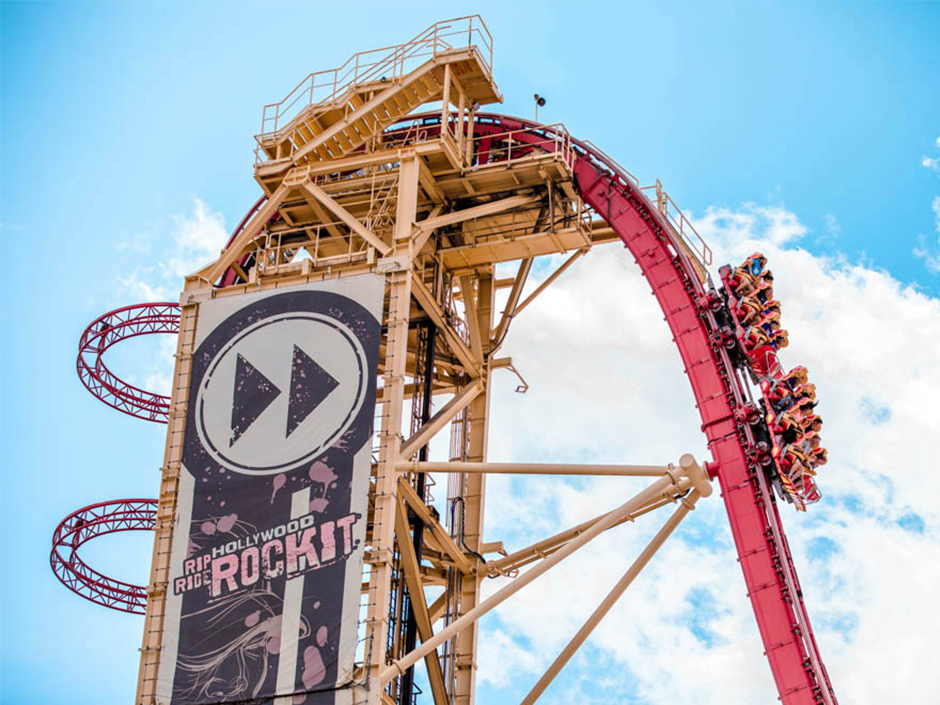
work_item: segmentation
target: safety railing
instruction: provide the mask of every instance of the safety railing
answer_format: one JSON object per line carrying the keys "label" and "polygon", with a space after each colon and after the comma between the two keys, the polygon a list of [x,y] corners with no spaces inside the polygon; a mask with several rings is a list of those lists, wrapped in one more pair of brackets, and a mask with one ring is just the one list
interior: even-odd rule
{"label": "safety railing", "polygon": [[664,190],[659,179],[652,185],[641,187],[641,191],[648,192],[652,191],[655,197],[650,199],[683,241],[689,246],[692,251],[697,253],[706,266],[712,264],[712,251],[668,194]]}
{"label": "safety railing", "polygon": [[598,157],[603,161],[605,165],[626,181],[630,182],[639,187],[639,179],[629,171],[624,168],[605,152],[594,143],[588,140],[582,140],[581,143],[585,148],[589,149],[593,156]]}
{"label": "safety railing", "polygon": [[645,195],[654,203],[659,211],[666,219],[675,232],[706,266],[712,264],[712,251],[675,203],[663,189],[661,182],[657,179],[655,184],[649,186],[641,187],[638,178],[618,164],[615,160],[590,141],[580,141],[579,145],[590,151],[593,156],[598,159],[625,182],[631,183],[643,192],[654,191],[655,199]]}
{"label": "safety railing", "polygon": [[490,164],[503,164],[516,162],[524,158],[538,157],[547,153],[561,158],[569,167],[573,167],[576,156],[572,144],[572,138],[563,124],[557,124],[535,127],[526,127],[495,134],[490,134],[474,137],[472,141],[473,148],[471,153],[473,160],[473,166],[484,166]]}
{"label": "safety railing", "polygon": [[279,131],[311,104],[333,102],[353,85],[385,80],[394,80],[406,75],[429,57],[464,48],[477,48],[480,60],[491,74],[493,54],[492,37],[479,14],[436,23],[406,43],[358,53],[338,68],[309,74],[280,102],[264,106],[261,132],[256,138],[259,142],[279,138]]}

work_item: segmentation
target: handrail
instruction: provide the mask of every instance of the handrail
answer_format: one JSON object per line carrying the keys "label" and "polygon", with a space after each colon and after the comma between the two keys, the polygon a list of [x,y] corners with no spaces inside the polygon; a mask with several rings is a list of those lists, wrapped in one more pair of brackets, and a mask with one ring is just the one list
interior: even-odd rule
{"label": "handrail", "polygon": [[357,53],[338,68],[312,73],[305,77],[282,101],[264,106],[261,131],[256,137],[257,142],[279,138],[279,130],[310,105],[333,102],[353,85],[384,79],[394,80],[406,75],[415,58],[430,56],[435,57],[442,53],[457,49],[482,47],[481,60],[488,72],[492,72],[493,50],[492,36],[479,14],[435,23],[405,43]]}
{"label": "handrail", "polygon": [[[577,150],[609,170],[615,177],[636,188],[641,196],[654,205],[663,216],[673,233],[703,265],[702,271],[707,274],[705,267],[713,262],[712,250],[671,198],[662,189],[659,181],[658,201],[649,198],[643,191],[657,186],[640,187],[639,180],[591,142],[573,137],[562,124],[542,125],[523,118],[492,113],[477,113],[474,119],[481,123],[510,121],[520,127],[500,133],[475,136],[472,141],[474,145],[483,139],[494,139],[514,134],[545,134],[544,144],[554,142],[557,134],[558,144],[564,151],[566,162],[571,166]],[[432,125],[441,121],[438,113],[425,113],[411,116],[407,120],[418,121],[425,125]],[[533,146],[530,140],[525,146]],[[390,130],[395,131],[394,122]]]}
{"label": "handrail", "polygon": [[676,232],[682,240],[691,245],[692,241],[688,234],[693,234],[701,246],[699,250],[705,265],[711,265],[713,260],[711,250],[704,240],[674,201],[662,187],[661,181],[657,178],[655,184],[641,187],[641,191],[654,190],[656,195],[655,202],[660,213],[665,216],[670,225]]}

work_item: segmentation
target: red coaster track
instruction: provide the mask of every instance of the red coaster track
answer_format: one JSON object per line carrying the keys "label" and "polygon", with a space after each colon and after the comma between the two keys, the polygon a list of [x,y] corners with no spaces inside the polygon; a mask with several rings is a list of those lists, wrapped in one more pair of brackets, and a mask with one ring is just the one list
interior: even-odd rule
{"label": "red coaster track", "polygon": [[117,342],[142,335],[165,333],[178,334],[180,313],[178,303],[162,302],[127,306],[102,315],[88,326],[80,339],[77,371],[82,382],[91,393],[110,406],[126,414],[151,421],[166,423],[170,402],[169,397],[141,389],[122,380],[111,372],[104,362],[103,354]]}
{"label": "red coaster track", "polygon": [[145,499],[126,499],[99,503],[82,508],[67,516],[55,529],[50,560],[52,569],[61,582],[78,595],[98,604],[121,611],[137,614],[145,614],[147,595],[146,587],[126,583],[106,576],[86,564],[79,556],[78,551],[81,546],[96,537],[113,533],[135,530],[153,530],[155,526],[157,501]]}
{"label": "red coaster track", "polygon": [[744,417],[747,392],[722,343],[712,334],[717,328],[709,297],[685,254],[676,246],[661,215],[630,181],[623,178],[594,154],[588,154],[574,165],[577,185],[583,199],[605,218],[632,253],[660,304],[689,377],[714,461],[709,473],[717,474],[748,592],[782,703],[789,705],[809,703],[835,703],[835,697],[817,648],[772,492],[756,458],[756,442]]}
{"label": "red coaster track", "polygon": [[[646,278],[670,328],[691,385],[713,459],[708,472],[718,478],[749,597],[779,695],[784,705],[836,704],[836,698],[816,643],[791,555],[777,509],[777,502],[758,459],[760,452],[748,420],[749,391],[744,380],[730,359],[714,312],[724,306],[717,291],[701,282],[691,259],[677,242],[670,225],[625,171],[593,145],[560,134],[556,129],[518,118],[492,114],[477,114],[474,125],[474,137],[512,134],[514,152],[521,157],[528,142],[533,150],[552,150],[573,144],[576,154],[573,165],[576,187],[582,199],[606,220],[627,247]],[[440,131],[440,116],[416,116],[429,135]],[[494,161],[500,157],[492,153],[477,158]],[[408,131],[392,129],[391,139]]]}

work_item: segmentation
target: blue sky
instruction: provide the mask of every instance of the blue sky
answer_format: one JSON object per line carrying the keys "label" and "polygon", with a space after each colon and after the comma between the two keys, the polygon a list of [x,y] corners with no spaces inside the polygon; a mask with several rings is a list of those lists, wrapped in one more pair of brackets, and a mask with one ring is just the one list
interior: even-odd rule
{"label": "blue sky", "polygon": [[[2,280],[2,407],[2,536],[2,634],[0,698],[5,702],[58,703],[64,691],[76,705],[128,702],[134,689],[141,620],[84,603],[56,582],[48,566],[49,537],[58,520],[73,509],[102,499],[156,495],[164,428],[118,415],[89,397],[75,374],[76,343],[85,325],[102,312],[134,301],[141,281],[173,291],[179,286],[166,265],[180,251],[175,239],[192,222],[234,226],[259,194],[250,172],[263,104],[280,100],[307,72],[339,66],[353,52],[404,41],[438,19],[480,11],[495,38],[494,71],[506,102],[493,110],[532,117],[532,93],[548,96],[541,120],[565,123],[575,135],[595,142],[646,183],[658,176],[683,209],[719,225],[747,214],[794,213],[804,231],[797,246],[815,261],[842,261],[891,280],[886,295],[935,307],[940,280],[927,261],[938,252],[940,173],[923,161],[940,158],[940,4],[480,3],[428,3],[103,4],[1,3],[0,8],[0,229]],[[126,536],[89,549],[88,555],[119,577],[143,583],[149,562],[149,537]],[[115,353],[115,366],[144,378],[136,363],[154,356],[148,341]],[[936,527],[932,515],[917,515],[922,534]],[[493,683],[483,684],[496,703],[506,694]],[[196,198],[208,209],[200,221]]]}

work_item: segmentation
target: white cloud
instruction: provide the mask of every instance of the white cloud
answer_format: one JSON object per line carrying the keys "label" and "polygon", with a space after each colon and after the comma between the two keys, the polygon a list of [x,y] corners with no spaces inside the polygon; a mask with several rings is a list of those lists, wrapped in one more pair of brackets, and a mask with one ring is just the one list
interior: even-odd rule
{"label": "white cloud", "polygon": [[[224,246],[229,236],[221,213],[213,211],[200,199],[194,199],[191,216],[175,215],[171,218],[173,225],[168,237],[160,239],[144,235],[135,235],[118,244],[118,248],[153,257],[152,264],[138,266],[126,276],[119,277],[115,303],[122,306],[137,303],[178,300],[184,277],[213,260]],[[175,336],[160,336],[159,347],[152,346],[136,348],[128,352],[127,367],[135,371],[127,375],[127,381],[152,392],[168,395],[170,391],[176,341]]]}
{"label": "white cloud", "polygon": [[193,202],[192,214],[188,216],[179,214],[171,216],[172,227],[168,235],[160,238],[142,234],[131,236],[118,244],[117,248],[145,255],[152,255],[153,264],[138,266],[127,276],[118,278],[121,304],[143,301],[176,300],[182,288],[184,277],[212,261],[223,248],[229,237],[225,227],[224,216],[208,207],[202,200],[195,198]]}
{"label": "white cloud", "polygon": [[723,242],[730,246],[740,242],[753,239],[753,234],[757,232],[763,233],[762,240],[778,246],[797,243],[808,231],[807,227],[801,223],[796,215],[780,206],[760,206],[749,202],[735,211],[724,207],[711,207],[696,224],[701,232],[721,232]]}
{"label": "white cloud", "polygon": [[147,303],[168,300],[176,297],[171,295],[166,286],[160,283],[160,278],[152,276],[157,268],[139,266],[125,277],[118,277],[118,283],[117,298],[126,305],[132,303]]}
{"label": "white cloud", "polygon": [[[825,236],[834,241],[838,239],[842,233],[842,228],[835,215],[831,213],[823,214],[823,221],[825,229]],[[819,240],[825,239],[821,237]]]}
{"label": "white cloud", "polygon": [[[940,158],[933,158],[926,156],[922,157],[922,166],[930,170],[940,171]],[[935,142],[938,149],[940,149],[940,137],[938,137]]]}
{"label": "white cloud", "polygon": [[[736,262],[757,249],[769,256],[792,345],[781,354],[787,365],[806,364],[818,389],[830,462],[819,474],[824,500],[802,516],[784,506],[784,520],[822,653],[841,701],[864,705],[891,701],[928,702],[940,700],[940,684],[917,676],[918,661],[910,653],[929,653],[931,636],[940,632],[940,614],[929,609],[940,574],[940,512],[930,499],[940,488],[932,460],[940,449],[940,426],[925,409],[925,392],[940,388],[940,301],[891,278],[887,273],[839,258],[819,258],[798,247],[808,228],[783,207],[748,204],[738,209],[711,208],[695,224],[715,250],[715,263]],[[512,379],[497,380],[491,412],[490,459],[501,460],[662,463],[689,451],[706,458],[699,418],[664,321],[633,261],[617,245],[592,251],[518,318],[501,354],[509,355],[532,387],[527,395],[514,395]],[[546,694],[545,703],[594,700],[576,693],[587,672],[593,682],[608,680],[611,698],[652,704],[694,702],[701,705],[770,702],[777,698],[731,543],[723,507],[717,494],[702,502],[601,625],[571,667]],[[658,513],[610,532],[505,603],[481,629],[499,647],[480,661],[480,683],[508,702],[507,674],[514,668],[513,688],[527,690],[623,572],[666,514]],[[489,479],[486,541],[504,540],[509,551],[615,506],[639,488],[629,480],[564,481],[559,478]],[[489,591],[503,580],[486,582]]]}
{"label": "white cloud", "polygon": [[172,373],[174,366],[174,358],[177,347],[177,336],[160,336],[158,352],[154,359],[147,361],[143,388],[161,395],[170,396],[172,385]]}
{"label": "white cloud", "polygon": [[166,259],[167,274],[180,279],[207,264],[217,257],[227,241],[228,234],[225,228],[224,217],[221,213],[213,211],[197,197],[194,201],[193,215],[189,217],[178,215],[172,217],[175,226],[174,247]]}

